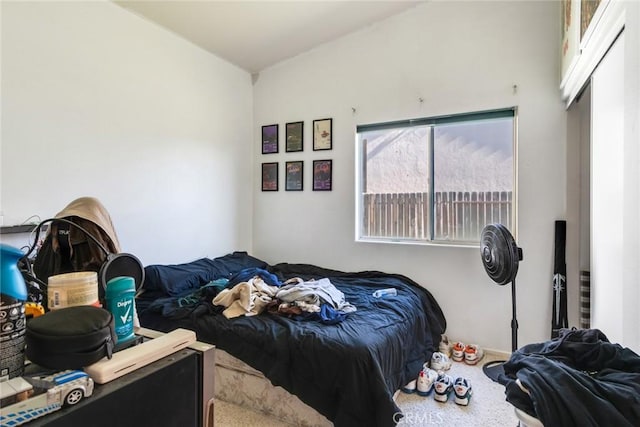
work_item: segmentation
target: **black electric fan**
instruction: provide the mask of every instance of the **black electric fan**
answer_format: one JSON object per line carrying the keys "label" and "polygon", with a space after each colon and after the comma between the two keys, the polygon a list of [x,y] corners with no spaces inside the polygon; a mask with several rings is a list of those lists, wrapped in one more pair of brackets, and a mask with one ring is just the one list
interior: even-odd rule
{"label": "black electric fan", "polygon": [[[485,226],[481,234],[481,243],[480,247],[482,262],[485,270],[491,279],[499,285],[505,285],[511,282],[512,296],[512,319],[511,323],[512,335],[512,353],[517,349],[517,333],[518,325],[516,315],[516,284],[515,279],[517,274],[519,263],[523,258],[522,249],[518,247],[513,237],[509,231],[504,225],[497,223]],[[493,361],[483,365],[483,370],[486,375],[494,381],[498,382],[499,376],[504,373],[503,365],[505,361]]]}

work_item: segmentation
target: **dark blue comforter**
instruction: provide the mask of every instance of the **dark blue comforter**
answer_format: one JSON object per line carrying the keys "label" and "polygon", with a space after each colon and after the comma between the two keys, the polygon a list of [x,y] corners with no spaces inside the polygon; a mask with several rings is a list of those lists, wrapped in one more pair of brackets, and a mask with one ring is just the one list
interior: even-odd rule
{"label": "dark blue comforter", "polygon": [[[395,391],[416,377],[424,362],[429,360],[447,325],[444,316],[434,297],[425,289],[405,276],[372,271],[367,272],[347,273],[304,264],[285,264],[269,265],[240,251],[219,258],[174,266],[146,266],[145,292],[137,303],[142,326],[167,332],[178,327],[195,330],[198,340],[211,343],[262,372],[275,385],[281,386],[324,415],[337,426],[394,426],[399,410],[392,398]],[[257,316],[226,319],[211,303],[212,295],[205,292],[197,293],[202,286],[215,279],[228,278],[244,268],[263,268],[283,280],[294,276],[307,280],[328,277],[333,285],[344,293],[346,300],[357,307],[357,311],[348,315],[344,321],[332,325],[310,320],[304,321],[266,312]],[[158,309],[164,304],[152,304],[153,300],[171,304],[177,297],[193,291],[201,297],[198,304],[171,310]],[[397,288],[397,296],[373,298],[375,289]]]}

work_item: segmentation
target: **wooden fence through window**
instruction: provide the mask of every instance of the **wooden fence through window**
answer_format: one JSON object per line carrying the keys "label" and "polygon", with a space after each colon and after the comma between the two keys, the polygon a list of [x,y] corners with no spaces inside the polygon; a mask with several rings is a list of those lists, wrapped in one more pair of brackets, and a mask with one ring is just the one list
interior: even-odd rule
{"label": "wooden fence through window", "polygon": [[[454,241],[478,241],[483,227],[490,223],[501,223],[511,230],[512,214],[512,191],[489,192],[435,192],[434,197],[434,239]],[[418,193],[364,193],[363,210],[363,237],[383,237],[428,240],[431,234],[429,218],[431,214],[429,194],[425,192]]]}

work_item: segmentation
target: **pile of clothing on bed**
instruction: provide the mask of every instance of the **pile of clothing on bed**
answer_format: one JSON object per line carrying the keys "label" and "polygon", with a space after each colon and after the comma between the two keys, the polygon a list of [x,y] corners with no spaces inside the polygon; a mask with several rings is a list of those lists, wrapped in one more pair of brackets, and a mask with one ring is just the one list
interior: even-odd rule
{"label": "pile of clothing on bed", "polygon": [[[225,317],[229,319],[241,316],[252,316],[268,311],[273,314],[279,314],[303,320],[314,320],[327,324],[342,322],[348,314],[355,312],[357,308],[346,300],[344,294],[332,284],[329,278],[312,279],[306,280],[298,277],[282,280],[275,275],[262,268],[249,267],[240,270],[229,278],[215,278],[194,291],[190,290],[174,296],[155,300],[149,307],[152,310],[162,311],[164,315],[178,317],[190,314],[204,302],[208,301],[216,308],[220,309]],[[179,281],[183,270],[179,269],[177,274],[170,269],[164,269],[169,272],[168,283],[174,280]],[[207,263],[208,260],[204,259],[195,263]],[[157,266],[152,272],[157,272]]]}
{"label": "pile of clothing on bed", "polygon": [[262,269],[248,268],[242,270],[229,280],[227,287],[219,292],[212,301],[213,305],[224,307],[223,315],[228,318],[257,315],[267,310],[271,312],[291,316],[301,316],[330,324],[343,321],[347,314],[356,311],[356,307],[346,301],[343,293],[334,286],[328,278],[322,278],[318,280],[304,280],[298,277],[281,281],[274,275]]}
{"label": "pile of clothing on bed", "polygon": [[500,380],[506,387],[506,399],[517,408],[540,420],[545,427],[562,426],[640,426],[640,356],[631,350],[610,342],[602,331],[595,329],[562,329],[558,338],[546,342],[527,345],[517,350],[504,365],[505,375]]}

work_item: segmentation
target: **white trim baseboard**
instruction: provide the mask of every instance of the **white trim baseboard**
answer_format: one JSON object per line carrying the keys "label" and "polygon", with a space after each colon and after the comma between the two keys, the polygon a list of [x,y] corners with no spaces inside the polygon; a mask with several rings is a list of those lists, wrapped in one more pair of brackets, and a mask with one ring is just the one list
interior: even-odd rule
{"label": "white trim baseboard", "polygon": [[495,358],[497,360],[508,360],[510,357],[512,353],[503,351],[502,350],[490,349],[485,348],[484,353],[485,357],[490,356],[491,358]]}

